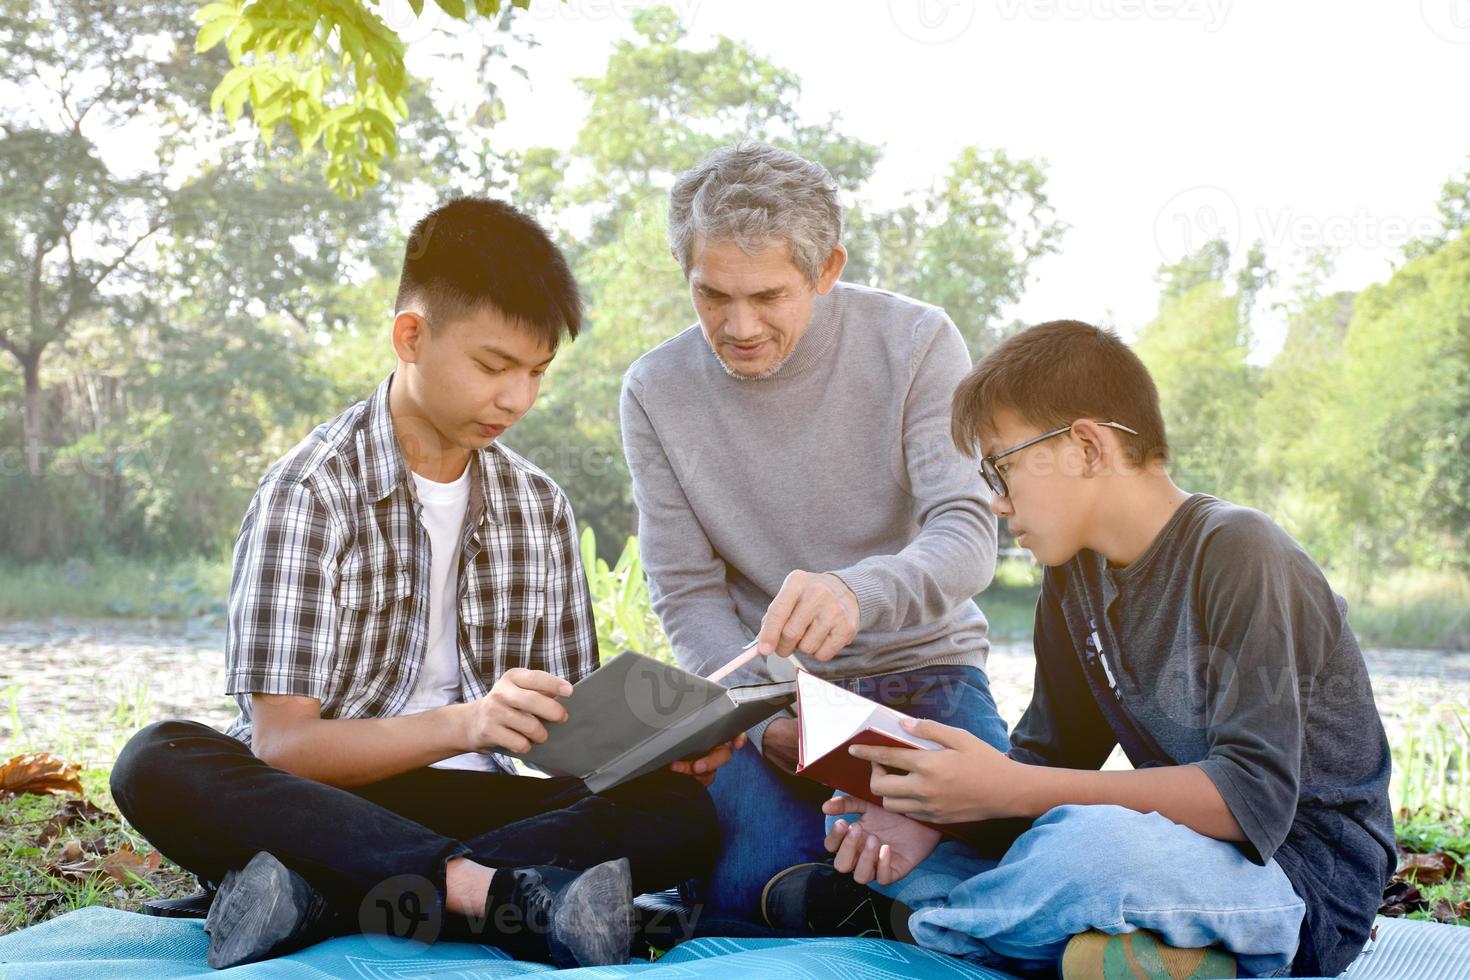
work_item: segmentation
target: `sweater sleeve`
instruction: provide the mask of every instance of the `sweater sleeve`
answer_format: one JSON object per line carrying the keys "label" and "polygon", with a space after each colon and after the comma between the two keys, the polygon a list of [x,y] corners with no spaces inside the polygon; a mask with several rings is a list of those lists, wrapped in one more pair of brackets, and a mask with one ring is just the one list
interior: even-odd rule
{"label": "sweater sleeve", "polygon": [[905,401],[902,436],[909,492],[913,497],[920,530],[913,540],[896,554],[873,555],[834,573],[850,587],[859,601],[861,630],[891,632],[912,628],[941,617],[985,589],[994,576],[997,554],[997,524],[988,506],[989,498],[975,464],[956,449],[950,435],[951,402],[954,390],[971,363],[961,333],[947,316],[939,311],[937,327],[933,320],[921,321],[910,384]]}
{"label": "sweater sleeve", "polygon": [[[638,517],[640,551],[649,586],[651,600],[680,666],[704,677],[736,655],[755,635],[740,621],[726,584],[724,562],[717,554],[690,505],[678,475],[641,400],[641,386],[631,377],[625,379],[621,397],[621,429]],[[760,657],[735,672],[727,684],[759,683],[772,680],[771,668]],[[758,750],[768,721],[755,726],[749,733]]]}

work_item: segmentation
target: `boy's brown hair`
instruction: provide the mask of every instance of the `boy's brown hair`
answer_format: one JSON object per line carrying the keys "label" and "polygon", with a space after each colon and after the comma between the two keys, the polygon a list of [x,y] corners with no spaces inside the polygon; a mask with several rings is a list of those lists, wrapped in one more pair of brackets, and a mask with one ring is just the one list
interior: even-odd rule
{"label": "boy's brown hair", "polygon": [[958,385],[952,403],[951,433],[956,446],[973,458],[981,455],[981,433],[992,425],[997,410],[1005,409],[1046,430],[1064,427],[1081,418],[1122,423],[1139,434],[1118,433],[1133,464],[1144,465],[1167,463],[1169,451],[1156,388],[1142,360],[1114,333],[1077,320],[1056,320],[1030,327],[1004,340],[975,366]]}

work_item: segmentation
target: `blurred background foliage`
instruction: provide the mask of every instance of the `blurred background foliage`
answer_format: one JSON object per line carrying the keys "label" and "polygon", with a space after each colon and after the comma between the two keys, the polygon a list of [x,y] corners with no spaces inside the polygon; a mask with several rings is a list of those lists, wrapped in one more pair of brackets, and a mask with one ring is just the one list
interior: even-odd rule
{"label": "blurred background foliage", "polygon": [[[314,53],[299,34],[254,50],[231,33],[260,12],[241,5],[152,0],[119,6],[86,0],[0,1],[0,288],[10,300],[0,314],[0,616],[82,613],[209,615],[222,599],[229,548],[250,495],[267,465],[318,424],[361,398],[393,367],[387,334],[405,227],[433,202],[466,191],[507,196],[545,222],[568,253],[588,301],[587,333],[558,356],[535,409],[506,439],[564,486],[577,511],[599,595],[636,611],[605,617],[619,645],[650,625],[625,590],[639,580],[635,515],[617,427],[620,376],[636,357],[694,321],[682,276],[666,247],[665,197],[673,177],[719,145],[755,136],[823,161],[845,190],[847,278],[945,306],[978,358],[1018,324],[1004,320],[1041,258],[1064,247],[1066,223],[1048,201],[1045,162],[980,145],[963,149],[935,182],[890,208],[873,205],[867,188],[883,149],[844,132],[841,118],[808,119],[798,109],[802,81],[743,42],[723,38],[695,47],[672,11],[642,10],[600,76],[580,79],[589,109],[572,145],[499,152],[493,130],[505,112],[492,85],[476,106],[442,105],[424,81],[391,72],[356,81],[350,35],[320,18],[312,31],[343,92],[312,92],[300,71]],[[1354,293],[1323,292],[1333,255],[1323,251],[1289,289],[1287,341],[1266,365],[1251,359],[1259,293],[1275,278],[1259,246],[1237,256],[1220,240],[1159,271],[1158,313],[1149,323],[1121,324],[1158,379],[1181,485],[1263,508],[1296,534],[1358,608],[1354,622],[1375,642],[1470,649],[1470,172],[1446,176],[1439,232],[1412,244],[1386,279]],[[521,43],[511,5],[440,5],[481,32],[483,59],[511,59]],[[277,78],[221,106],[218,89],[241,64],[271,67]],[[993,598],[1018,604],[1014,628],[1024,631],[1031,574],[1015,562]],[[325,128],[392,101],[391,133],[369,115],[323,144]],[[146,164],[115,149],[140,138],[146,120]],[[368,38],[387,61],[393,45]]]}

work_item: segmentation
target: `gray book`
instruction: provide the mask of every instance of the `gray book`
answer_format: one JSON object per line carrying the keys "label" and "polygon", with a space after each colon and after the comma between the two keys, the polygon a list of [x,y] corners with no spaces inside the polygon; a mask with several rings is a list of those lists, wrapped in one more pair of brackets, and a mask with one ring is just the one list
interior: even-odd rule
{"label": "gray book", "polygon": [[547,724],[548,740],[515,757],[551,774],[577,776],[596,794],[685,757],[701,755],[793,703],[796,684],[792,681],[728,687],[635,652],[625,651],[573,686],[573,693],[561,700],[569,715],[565,722]]}

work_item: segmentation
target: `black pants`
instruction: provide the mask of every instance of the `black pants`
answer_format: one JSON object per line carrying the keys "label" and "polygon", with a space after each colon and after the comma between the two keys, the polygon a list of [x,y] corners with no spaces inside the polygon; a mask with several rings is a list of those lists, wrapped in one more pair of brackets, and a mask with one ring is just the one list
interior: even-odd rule
{"label": "black pants", "polygon": [[579,870],[622,856],[629,860],[635,894],[666,889],[709,872],[720,844],[718,826],[708,792],[693,778],[663,770],[594,796],[580,780],[426,768],[350,789],[337,788],[269,766],[238,741],[198,722],[171,720],[148,725],[127,742],[111,773],[111,791],[121,813],[159,851],[206,882],[219,883],[226,871],[243,867],[258,851],[268,851],[324,894],[346,931],[385,933],[423,939],[476,937],[484,926],[444,912],[445,864],[459,855],[494,868],[547,864]]}

